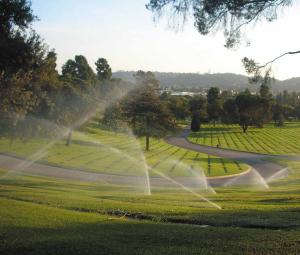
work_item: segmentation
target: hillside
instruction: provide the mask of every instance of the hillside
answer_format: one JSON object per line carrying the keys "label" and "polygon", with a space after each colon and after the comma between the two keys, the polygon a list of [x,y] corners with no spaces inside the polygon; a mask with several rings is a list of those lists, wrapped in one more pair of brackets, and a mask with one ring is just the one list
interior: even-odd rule
{"label": "hillside", "polygon": [[[224,89],[244,90],[246,87],[251,88],[254,90],[258,89],[258,85],[249,84],[247,76],[230,73],[203,74],[193,73],[173,73],[153,72],[158,80],[161,87],[185,87],[208,88],[214,86]],[[272,90],[281,91],[285,89],[289,91],[294,91],[292,90],[300,91],[300,77],[299,77],[281,81],[276,79],[272,86]],[[137,72],[133,71],[118,71],[113,73],[112,78],[120,78],[125,81],[134,82],[135,80],[133,74]]]}

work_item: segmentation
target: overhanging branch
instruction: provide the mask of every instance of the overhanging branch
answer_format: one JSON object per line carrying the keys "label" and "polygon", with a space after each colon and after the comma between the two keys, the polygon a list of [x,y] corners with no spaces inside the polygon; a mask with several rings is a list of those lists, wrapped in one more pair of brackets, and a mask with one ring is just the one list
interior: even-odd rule
{"label": "overhanging branch", "polygon": [[292,54],[296,54],[300,53],[300,51],[296,51],[294,52],[287,52],[277,57],[271,61],[267,62],[265,65],[257,67],[259,68],[263,68],[267,66],[268,64],[272,63],[278,59],[286,55]]}

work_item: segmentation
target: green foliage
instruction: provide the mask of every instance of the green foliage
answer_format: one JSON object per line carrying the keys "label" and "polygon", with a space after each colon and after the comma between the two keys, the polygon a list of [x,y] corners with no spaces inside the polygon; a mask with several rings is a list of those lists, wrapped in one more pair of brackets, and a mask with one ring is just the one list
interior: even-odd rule
{"label": "green foliage", "polygon": [[109,65],[106,59],[102,58],[99,58],[95,63],[97,72],[97,76],[99,80],[100,81],[104,83],[108,83],[110,81],[112,74],[112,70]]}
{"label": "green foliage", "polygon": [[218,120],[222,111],[221,111],[223,106],[222,104],[222,100],[220,96],[220,89],[216,87],[212,87],[208,90],[207,95],[207,101],[208,103],[207,108],[207,112],[211,120],[214,120],[214,124],[215,126],[216,120]]}
{"label": "green foliage", "polygon": [[0,35],[1,33],[0,42],[0,75],[4,71],[5,76],[11,76],[17,73],[21,69],[26,72],[37,66],[39,62],[44,56],[46,49],[45,44],[44,46],[41,39],[33,30],[27,35],[27,31],[32,23],[37,20],[37,16],[32,14],[31,6],[31,2],[26,0],[2,0],[0,6]]}
{"label": "green foliage", "polygon": [[161,101],[165,101],[169,100],[171,96],[169,92],[165,91],[163,91],[163,92],[159,97]]}
{"label": "green foliage", "polygon": [[132,129],[134,134],[138,137],[146,137],[146,150],[149,150],[149,138],[152,137],[158,139],[160,139],[173,132],[176,132],[178,129],[177,125],[172,123],[172,116],[165,105],[163,105],[156,94],[156,91],[158,87],[158,82],[155,77],[150,71],[146,73],[142,71],[138,71],[138,72],[135,76],[138,87],[129,93],[129,97],[124,102],[125,114]]}
{"label": "green foliage", "polygon": [[199,33],[203,35],[213,34],[217,31],[222,31],[226,39],[226,44],[224,45],[226,48],[233,49],[242,43],[242,36],[245,32],[247,26],[261,20],[265,19],[270,22],[277,19],[277,17],[279,10],[292,5],[293,2],[289,0],[280,1],[266,0],[251,1],[245,0],[241,1],[227,0],[200,1],[186,0],[176,0],[172,1],[168,0],[151,0],[146,6],[146,8],[154,13],[154,21],[161,16],[166,13],[169,15],[169,19],[172,24],[171,26],[176,30],[182,27],[192,11],[194,19],[194,24]]}
{"label": "green foliage", "polygon": [[110,127],[113,131],[114,129],[116,136],[118,132],[123,132],[127,130],[127,126],[125,122],[123,114],[124,114],[121,106],[119,102],[117,102],[105,108],[104,116],[100,121],[100,123],[109,127]]}
{"label": "green foliage", "polygon": [[190,100],[189,105],[190,103],[190,109],[191,113],[192,113],[198,110],[202,110],[206,111],[207,105],[207,99],[204,97],[200,95],[196,95]]}
{"label": "green foliage", "polygon": [[257,95],[251,95],[248,90],[243,93],[241,93],[235,98],[235,102],[238,108],[239,116],[239,124],[243,129],[244,132],[246,132],[249,126],[263,127],[263,125],[268,124],[272,117],[272,113],[270,111],[271,106],[270,102],[268,98],[261,97]]}
{"label": "green foliage", "polygon": [[191,122],[191,130],[194,132],[198,132],[200,129],[200,123],[199,122],[195,117],[194,115]]}
{"label": "green foliage", "polygon": [[273,103],[271,107],[271,111],[273,114],[273,120],[275,120],[275,124],[276,123],[280,115],[282,115],[286,118],[287,118],[293,114],[293,112],[294,108],[288,105],[286,105],[279,103],[275,102],[277,103]]}
{"label": "green foliage", "polygon": [[74,60],[69,59],[62,67],[62,74],[63,76],[67,76],[67,74],[71,75],[72,78],[77,78],[84,81],[89,83],[92,86],[96,86],[97,82],[97,78],[92,69],[89,65],[85,57],[81,55],[76,55]]}
{"label": "green foliage", "polygon": [[285,116],[284,118],[283,114],[280,114],[278,118],[278,122],[276,126],[280,127],[280,130],[282,126],[283,128],[285,125]]}
{"label": "green foliage", "polygon": [[167,105],[172,114],[174,115],[175,119],[184,121],[189,115],[190,117],[189,104],[189,100],[188,100],[184,97],[179,98],[176,96],[171,96],[169,100]]}
{"label": "green foliage", "polygon": [[229,124],[235,124],[239,123],[239,117],[238,108],[235,102],[235,99],[229,99],[223,103],[223,109],[224,109],[222,114],[221,115],[221,119],[222,123]]}

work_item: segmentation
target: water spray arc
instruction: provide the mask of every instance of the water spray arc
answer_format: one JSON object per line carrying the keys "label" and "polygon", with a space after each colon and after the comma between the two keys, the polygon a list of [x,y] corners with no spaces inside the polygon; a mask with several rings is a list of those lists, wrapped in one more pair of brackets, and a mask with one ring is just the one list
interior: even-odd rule
{"label": "water spray arc", "polygon": [[149,168],[149,170],[153,171],[161,176],[166,179],[176,184],[182,188],[195,195],[205,201],[209,203],[215,207],[219,209],[223,209],[221,207],[216,204],[212,202],[206,198],[202,196],[188,188],[176,181],[164,175],[158,171],[157,171],[153,169]]}

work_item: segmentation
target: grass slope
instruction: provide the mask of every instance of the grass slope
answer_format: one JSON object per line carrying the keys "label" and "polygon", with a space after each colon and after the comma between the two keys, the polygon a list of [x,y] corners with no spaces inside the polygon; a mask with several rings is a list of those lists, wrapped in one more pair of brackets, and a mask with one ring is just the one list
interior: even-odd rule
{"label": "grass slope", "polygon": [[73,134],[72,143],[70,147],[65,146],[65,140],[54,141],[49,139],[27,139],[26,142],[17,141],[11,142],[7,139],[0,139],[0,151],[6,153],[25,158],[37,159],[43,162],[60,166],[104,173],[130,175],[145,175],[145,159],[149,169],[149,173],[150,177],[161,177],[156,171],[170,177],[191,177],[200,175],[204,172],[206,176],[210,177],[237,174],[247,170],[248,166],[240,162],[216,157],[190,151],[166,144],[160,140],[150,140],[150,151],[145,151],[145,139],[137,140],[122,133],[117,135],[102,127],[95,121],[90,121],[89,125],[85,128],[86,132],[77,132]]}
{"label": "grass slope", "polygon": [[300,155],[300,146],[299,142],[300,136],[300,122],[292,122],[287,124],[286,127],[280,128],[273,125],[274,124],[267,125],[262,129],[250,127],[247,129],[247,133],[243,133],[241,127],[238,125],[233,125],[217,124],[215,128],[212,124],[202,125],[200,133],[190,133],[188,137],[189,141],[198,144],[216,147],[218,143],[222,148],[265,154],[288,156]]}
{"label": "grass slope", "polygon": [[[258,189],[261,187],[232,187],[216,189],[217,194],[200,194],[221,206],[222,210],[216,209],[206,202],[193,194],[174,188],[153,188],[151,196],[137,195],[135,187],[74,182],[28,175],[21,173],[13,173],[0,182],[0,254],[7,254],[296,254],[300,252],[300,181],[300,161],[276,160],[289,166],[291,174],[281,179],[269,183],[270,189]],[[205,228],[184,225],[166,224],[169,222],[202,225],[210,225]],[[123,216],[126,212],[132,219],[145,219],[141,220],[122,219],[118,220],[106,219]],[[8,172],[5,170],[0,170],[0,177]]]}

